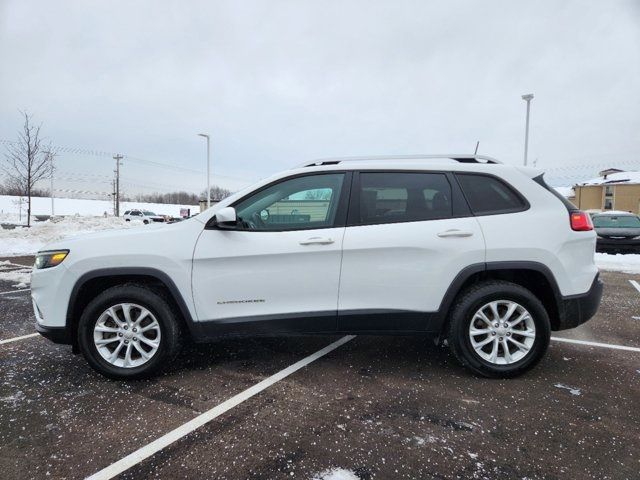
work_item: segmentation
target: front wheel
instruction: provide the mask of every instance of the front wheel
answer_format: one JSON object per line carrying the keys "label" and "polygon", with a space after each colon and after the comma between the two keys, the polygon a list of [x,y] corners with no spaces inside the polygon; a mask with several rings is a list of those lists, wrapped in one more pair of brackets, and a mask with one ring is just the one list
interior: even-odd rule
{"label": "front wheel", "polygon": [[546,310],[540,301],[527,289],[519,285],[504,281],[490,281],[471,288],[462,294],[456,302],[451,313],[448,339],[451,349],[460,362],[475,373],[488,377],[501,378],[515,377],[527,371],[537,364],[547,350],[550,338],[550,322]]}
{"label": "front wheel", "polygon": [[115,379],[133,379],[146,378],[154,374],[164,365],[169,364],[179,351],[181,338],[178,320],[172,309],[160,295],[147,287],[131,284],[124,284],[107,289],[90,302],[84,311],[79,322],[78,339],[80,349],[91,367],[105,376]]}

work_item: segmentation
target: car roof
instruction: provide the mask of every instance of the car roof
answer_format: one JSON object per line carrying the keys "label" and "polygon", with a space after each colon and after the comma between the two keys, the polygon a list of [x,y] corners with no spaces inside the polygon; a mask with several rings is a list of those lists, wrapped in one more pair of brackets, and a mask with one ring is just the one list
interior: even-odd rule
{"label": "car roof", "polygon": [[[498,175],[502,172],[517,170],[533,178],[543,173],[540,169],[506,164],[490,157],[474,155],[442,154],[440,155],[406,155],[384,156],[344,157],[309,161],[299,165],[290,170],[282,172],[283,176],[289,174],[298,174],[318,171],[337,170],[400,170],[423,171],[442,171],[492,173]],[[277,174],[274,178],[281,176]]]}

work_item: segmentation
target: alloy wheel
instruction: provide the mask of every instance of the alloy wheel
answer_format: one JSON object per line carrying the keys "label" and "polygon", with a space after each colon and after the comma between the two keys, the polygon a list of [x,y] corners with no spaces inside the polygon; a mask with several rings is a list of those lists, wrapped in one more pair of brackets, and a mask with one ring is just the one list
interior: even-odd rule
{"label": "alloy wheel", "polygon": [[123,368],[131,368],[138,367],[146,363],[157,353],[161,340],[161,332],[159,323],[153,314],[143,306],[131,303],[119,303],[108,308],[100,316],[94,327],[93,338],[95,347],[102,358],[112,365]]}
{"label": "alloy wheel", "polygon": [[495,300],[484,305],[475,312],[469,327],[469,336],[471,344],[476,354],[486,361],[498,365],[507,365],[515,363],[523,359],[532,349],[536,336],[535,324],[529,312],[521,305],[510,300]]}

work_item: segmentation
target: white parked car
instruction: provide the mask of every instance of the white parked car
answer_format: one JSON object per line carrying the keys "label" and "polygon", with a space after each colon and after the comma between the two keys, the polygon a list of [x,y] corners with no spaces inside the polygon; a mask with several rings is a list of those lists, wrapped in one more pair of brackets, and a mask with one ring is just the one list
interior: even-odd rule
{"label": "white parked car", "polygon": [[125,211],[123,218],[128,222],[132,220],[136,220],[141,221],[145,224],[156,222],[165,222],[165,217],[157,214],[153,212],[147,210],[135,209]]}
{"label": "white parked car", "polygon": [[485,156],[439,156],[320,160],[277,175],[228,198],[194,218],[156,230],[107,231],[53,243],[37,254],[32,280],[32,295],[38,331],[55,342],[72,344],[74,352],[81,352],[94,369],[112,378],[138,378],[150,375],[169,363],[187,337],[201,343],[224,335],[325,334],[418,334],[448,343],[457,358],[475,373],[490,377],[512,377],[529,369],[540,360],[549,345],[550,331],[576,327],[595,315],[603,290],[594,261],[595,234],[589,217],[545,185],[542,174],[535,169],[505,165]]}

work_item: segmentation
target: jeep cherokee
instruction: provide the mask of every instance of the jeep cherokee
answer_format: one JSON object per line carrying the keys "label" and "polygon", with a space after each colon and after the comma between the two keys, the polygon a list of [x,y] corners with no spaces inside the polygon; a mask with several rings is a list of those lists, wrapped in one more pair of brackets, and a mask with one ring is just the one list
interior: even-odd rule
{"label": "jeep cherokee", "polygon": [[489,377],[512,377],[527,371],[539,361],[549,345],[550,331],[573,328],[594,316],[603,290],[594,261],[595,234],[590,218],[546,185],[539,170],[506,165],[488,157],[472,155],[441,155],[352,158],[314,161],[275,176],[235,194],[188,221],[151,228],[102,232],[53,243],[37,254],[32,277],[32,296],[38,332],[55,342],[73,345],[73,352],[81,352],[92,367],[110,378],[147,378],[172,361],[185,338],[200,342],[229,335],[338,334],[411,334],[446,341],[459,361],[475,373]]}

